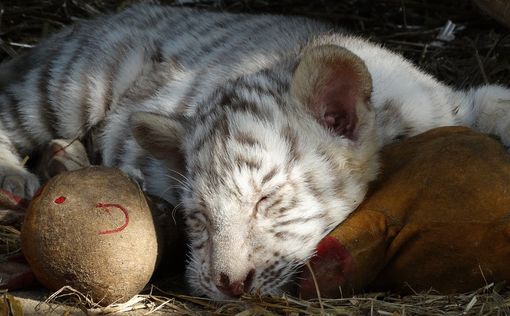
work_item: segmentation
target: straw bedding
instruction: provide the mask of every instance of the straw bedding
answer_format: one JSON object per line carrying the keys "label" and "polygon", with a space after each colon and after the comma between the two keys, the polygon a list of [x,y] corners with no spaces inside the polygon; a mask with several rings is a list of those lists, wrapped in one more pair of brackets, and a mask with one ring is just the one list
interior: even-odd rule
{"label": "straw bedding", "polygon": [[[458,87],[487,83],[510,84],[510,30],[490,19],[468,0],[389,0],[373,1],[369,0],[275,1],[253,0],[182,1],[160,1],[165,3],[241,12],[271,13],[301,15],[334,21],[351,31],[368,37],[402,53],[413,60],[422,68],[448,83]],[[290,315],[315,315],[320,314],[359,315],[457,315],[461,314],[494,315],[510,314],[510,289],[503,284],[488,284],[484,288],[465,294],[444,296],[432,291],[405,296],[389,293],[370,293],[350,298],[330,300],[302,300],[291,297],[244,297],[240,300],[219,303],[200,298],[162,291],[155,287],[149,288],[145,294],[137,296],[125,304],[99,308],[83,295],[70,288],[65,288],[49,297],[47,302],[65,303],[81,308],[88,308],[89,312],[106,313],[134,310],[180,314],[257,315],[285,314]],[[5,0],[0,3],[0,60],[15,56],[35,44],[44,36],[76,20],[120,9],[135,1],[93,0],[80,1],[76,0]],[[0,263],[19,251],[19,226],[0,226]],[[16,306],[9,293],[0,291],[0,306]],[[38,307],[43,312],[51,311],[51,306],[43,303]]]}

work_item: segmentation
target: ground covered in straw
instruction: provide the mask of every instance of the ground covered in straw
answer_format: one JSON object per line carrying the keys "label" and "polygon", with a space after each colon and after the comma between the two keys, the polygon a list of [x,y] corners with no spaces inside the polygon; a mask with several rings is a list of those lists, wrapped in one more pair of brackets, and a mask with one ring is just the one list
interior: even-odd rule
{"label": "ground covered in straw", "polygon": [[[160,2],[240,12],[272,13],[302,15],[334,21],[351,31],[368,37],[402,53],[423,68],[447,83],[460,87],[486,83],[510,83],[510,31],[482,14],[469,0],[377,0],[329,0],[313,1],[301,0],[293,1],[237,0],[193,1],[181,0]],[[489,284],[484,288],[463,295],[445,296],[432,292],[401,297],[390,293],[373,293],[346,299],[305,301],[289,297],[269,298],[247,297],[242,300],[217,304],[204,299],[166,293],[153,288],[149,294],[136,297],[129,303],[95,311],[109,312],[130,309],[154,310],[184,314],[206,313],[213,312],[220,315],[230,315],[235,313],[268,315],[275,314],[299,315],[329,313],[333,314],[428,315],[436,314],[455,315],[464,314],[497,315],[510,314],[510,290],[502,285]],[[0,60],[15,56],[35,44],[43,37],[78,19],[94,16],[103,12],[113,12],[135,1],[93,0],[80,1],[76,0],[5,0],[0,3]],[[9,255],[19,252],[19,231],[13,226],[0,226],[0,263]],[[49,299],[90,307],[86,297],[67,288]],[[7,300],[8,294],[3,293],[3,301]]]}

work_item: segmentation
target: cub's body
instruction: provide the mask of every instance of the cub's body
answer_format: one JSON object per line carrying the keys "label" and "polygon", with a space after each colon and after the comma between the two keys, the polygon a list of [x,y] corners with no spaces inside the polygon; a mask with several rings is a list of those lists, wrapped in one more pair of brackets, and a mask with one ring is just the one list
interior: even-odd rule
{"label": "cub's body", "polygon": [[510,145],[509,122],[510,90],[497,86],[486,86],[465,91],[455,91],[422,72],[400,56],[366,40],[348,35],[324,23],[304,18],[276,16],[217,13],[152,5],[139,5],[115,15],[82,22],[55,35],[28,53],[0,66],[0,173],[1,187],[29,197],[39,186],[37,178],[21,167],[21,157],[56,138],[73,138],[91,134],[104,164],[118,167],[141,183],[147,192],[184,206],[192,248],[188,272],[190,283],[196,292],[214,297],[234,296],[257,289],[265,293],[276,292],[312,253],[317,242],[343,219],[361,202],[368,182],[375,178],[377,170],[377,151],[383,144],[439,126],[468,125],[500,136],[505,145]]}

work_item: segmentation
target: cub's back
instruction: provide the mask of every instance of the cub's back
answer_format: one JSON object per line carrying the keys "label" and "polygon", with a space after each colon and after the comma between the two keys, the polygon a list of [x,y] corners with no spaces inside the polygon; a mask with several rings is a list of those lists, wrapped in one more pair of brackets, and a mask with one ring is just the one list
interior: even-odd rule
{"label": "cub's back", "polygon": [[307,18],[221,13],[144,4],[134,6],[118,14],[104,16],[75,24],[50,37],[28,52],[0,66],[0,96],[10,96],[0,110],[3,117],[17,117],[23,128],[16,132],[20,137],[14,144],[21,154],[54,138],[74,138],[82,131],[98,124],[121,105],[121,111],[128,113],[134,108],[170,112],[183,105],[189,109],[221,83],[244,74],[259,70],[279,60],[282,55],[293,54],[314,35],[328,31],[331,27]]}

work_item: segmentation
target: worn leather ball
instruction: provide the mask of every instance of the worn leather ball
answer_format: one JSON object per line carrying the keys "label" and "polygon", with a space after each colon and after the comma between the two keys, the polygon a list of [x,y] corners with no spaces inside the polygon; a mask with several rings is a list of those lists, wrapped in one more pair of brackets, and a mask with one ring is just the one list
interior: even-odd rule
{"label": "worn leather ball", "polygon": [[155,268],[158,255],[158,247],[156,230],[152,215],[144,195],[138,186],[117,169],[101,167],[90,167],[60,174],[48,181],[30,203],[22,229],[21,239],[23,252],[38,280],[49,289],[57,290],[66,285],[73,287],[102,305],[126,301],[141,291],[148,282]]}

